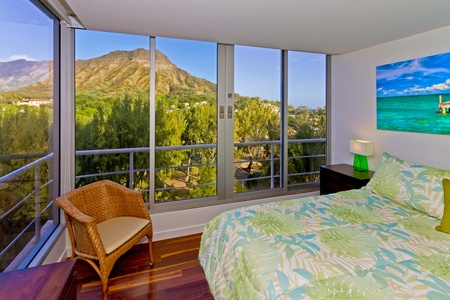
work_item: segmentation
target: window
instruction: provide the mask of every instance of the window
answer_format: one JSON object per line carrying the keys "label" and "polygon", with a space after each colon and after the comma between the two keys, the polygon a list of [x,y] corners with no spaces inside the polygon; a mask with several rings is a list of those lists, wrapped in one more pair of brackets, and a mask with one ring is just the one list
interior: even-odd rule
{"label": "window", "polygon": [[148,202],[149,178],[148,166],[149,162],[149,101],[150,67],[149,37],[133,35],[83,30],[77,30],[75,35],[76,41],[75,57],[76,119],[75,134],[76,158],[76,187],[107,178],[129,187],[144,191],[144,197]]}
{"label": "window", "polygon": [[155,72],[156,78],[155,91],[156,97],[155,120],[155,199],[156,203],[185,199],[214,196],[217,194],[216,180],[217,170],[217,91],[217,44],[205,42],[163,38],[156,38],[156,47]]}
{"label": "window", "polygon": [[[317,183],[319,167],[325,160],[325,55],[246,46],[219,45],[215,43],[82,30],[77,30],[75,55],[76,111],[76,187],[102,179],[113,180],[131,188],[143,191],[151,209],[171,210],[175,207],[183,208],[250,199],[269,191],[273,195],[285,193],[289,186]],[[286,63],[282,57],[288,53],[288,99],[282,91]],[[281,128],[288,128],[287,140]]]}
{"label": "window", "polygon": [[155,58],[156,90],[155,113],[150,112],[150,62],[149,37],[92,31],[78,30],[76,34],[76,145],[77,187],[102,179],[109,179],[130,187],[146,192],[146,201],[154,196],[149,194],[150,172],[149,168],[150,120],[154,114],[155,152],[155,202],[163,202],[216,195],[216,81],[217,55],[216,44],[163,38],[158,38]]}
{"label": "window", "polygon": [[54,82],[59,75],[57,65],[58,52],[53,49],[58,43],[58,22],[39,4],[25,0],[7,1],[1,0],[0,5],[0,39],[2,43],[0,50],[0,271],[12,270],[25,267],[32,259],[37,250],[43,243],[59,222],[58,211],[52,204],[59,187],[59,157],[57,152],[59,139],[58,117],[59,97]]}
{"label": "window", "polygon": [[280,121],[281,73],[281,50],[243,46],[234,46],[234,52],[234,84],[235,88],[234,105],[234,158],[235,182],[234,189],[235,193],[277,188],[281,187],[280,172]]}
{"label": "window", "polygon": [[326,102],[326,55],[292,51],[288,51],[288,137],[289,141],[288,145],[288,185],[293,186],[319,181],[319,176],[320,166],[325,164],[326,144],[325,140],[326,134],[326,112],[325,108]]}

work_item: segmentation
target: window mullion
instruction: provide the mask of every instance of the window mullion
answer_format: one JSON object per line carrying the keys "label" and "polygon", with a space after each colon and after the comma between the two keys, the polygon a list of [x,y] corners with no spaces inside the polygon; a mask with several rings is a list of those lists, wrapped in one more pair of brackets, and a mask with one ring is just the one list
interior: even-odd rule
{"label": "window mullion", "polygon": [[149,200],[150,210],[155,210],[155,181],[156,177],[155,162],[155,129],[155,119],[156,87],[156,48],[155,37],[150,37],[150,95],[149,102],[150,100],[149,111],[150,116],[149,119],[149,179]]}
{"label": "window mullion", "polygon": [[280,121],[280,149],[281,156],[280,169],[281,182],[280,186],[283,190],[287,191],[288,173],[288,114],[288,51],[282,49],[281,56],[282,56],[281,63],[281,97],[280,106],[281,110]]}

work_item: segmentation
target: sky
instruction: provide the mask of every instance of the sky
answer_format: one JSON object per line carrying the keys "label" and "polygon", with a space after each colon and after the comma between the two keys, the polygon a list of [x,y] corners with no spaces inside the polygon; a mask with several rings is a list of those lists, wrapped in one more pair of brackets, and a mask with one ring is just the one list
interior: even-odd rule
{"label": "sky", "polygon": [[439,94],[450,93],[450,52],[431,56],[383,65],[376,68],[377,97],[422,95],[429,94]]}
{"label": "sky", "polygon": [[53,21],[27,0],[0,0],[0,7],[3,7],[0,11],[0,39],[2,42],[0,48],[0,62],[10,61],[19,59],[36,60],[48,60],[53,58]]}
{"label": "sky", "polygon": [[[29,4],[28,0],[0,0],[0,3],[9,2],[1,7],[8,7],[8,11],[0,11],[0,39],[2,43],[0,50],[0,62],[12,61],[17,59],[38,60],[48,60],[53,58],[53,52],[52,21],[36,8]],[[241,46],[235,46],[235,92],[241,95],[276,101],[280,101],[280,71],[281,51],[276,49]],[[325,106],[325,55],[289,51],[289,104],[296,107],[304,105],[313,108]],[[204,78],[217,84],[217,43],[165,38],[156,37],[156,48],[167,56],[175,65],[197,77]],[[84,30],[75,30],[75,51],[76,59],[87,59],[107,54],[115,50],[125,50],[129,51],[139,48],[149,49],[149,37],[145,36]]]}

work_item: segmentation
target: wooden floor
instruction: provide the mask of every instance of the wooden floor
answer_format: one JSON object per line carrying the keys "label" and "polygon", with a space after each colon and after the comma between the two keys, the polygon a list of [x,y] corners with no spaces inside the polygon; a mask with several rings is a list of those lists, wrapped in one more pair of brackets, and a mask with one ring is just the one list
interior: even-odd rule
{"label": "wooden floor", "polygon": [[[180,299],[187,300],[192,299],[213,300],[209,290],[203,271],[198,262],[198,254],[201,234],[154,242],[153,247],[155,261],[153,266],[149,265],[148,244],[137,245],[117,261],[109,278],[109,299],[144,299],[173,300]],[[75,266],[77,273],[77,299],[102,299],[101,287],[99,278],[91,266],[84,261],[78,260]]]}

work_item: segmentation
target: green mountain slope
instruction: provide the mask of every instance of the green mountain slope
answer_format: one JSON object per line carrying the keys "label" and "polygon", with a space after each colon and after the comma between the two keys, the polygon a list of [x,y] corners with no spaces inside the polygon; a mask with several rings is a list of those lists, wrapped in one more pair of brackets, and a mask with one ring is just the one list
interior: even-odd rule
{"label": "green mountain slope", "polygon": [[[114,97],[126,94],[134,95],[148,93],[150,84],[150,75],[149,71],[150,61],[150,55],[149,51],[142,48],[130,51],[117,50],[102,56],[86,60],[77,60],[75,63],[76,93],[94,96],[110,97]],[[162,53],[158,51],[156,53],[156,94],[162,94],[177,93],[177,92],[197,94],[206,94],[215,93],[216,85],[207,80],[193,76],[186,71],[179,68],[175,65]],[[17,98],[23,97],[46,98],[51,97],[53,88],[49,79],[54,77],[52,71],[45,80],[36,82],[8,93],[0,93],[0,100],[13,96]]]}

